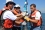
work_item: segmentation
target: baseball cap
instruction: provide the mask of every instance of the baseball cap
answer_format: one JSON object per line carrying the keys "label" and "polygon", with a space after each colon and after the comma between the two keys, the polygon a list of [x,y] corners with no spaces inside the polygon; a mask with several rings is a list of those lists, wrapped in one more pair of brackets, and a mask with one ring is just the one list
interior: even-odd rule
{"label": "baseball cap", "polygon": [[21,7],[19,6],[21,5],[17,4],[13,7]]}
{"label": "baseball cap", "polygon": [[15,5],[17,4],[11,1],[10,1],[6,3],[6,5],[11,4]]}

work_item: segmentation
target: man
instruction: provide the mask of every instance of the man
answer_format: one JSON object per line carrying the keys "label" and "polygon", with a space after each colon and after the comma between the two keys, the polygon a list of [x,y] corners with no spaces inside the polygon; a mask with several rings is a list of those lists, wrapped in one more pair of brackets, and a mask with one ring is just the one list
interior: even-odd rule
{"label": "man", "polygon": [[26,15],[25,18],[26,19],[28,20],[26,21],[30,21],[31,23],[31,29],[29,30],[41,30],[40,25],[41,27],[42,21],[41,13],[36,9],[36,5],[35,4],[31,4],[30,6],[31,12],[30,17],[29,15],[29,19]]}
{"label": "man", "polygon": [[1,17],[4,11],[8,10],[12,10],[12,9],[15,4],[14,2],[10,1],[6,3],[5,7],[1,10],[0,11],[0,19],[2,24],[2,20]]}
{"label": "man", "polygon": [[[15,22],[13,29],[14,30],[21,30],[21,26],[20,28],[22,22],[24,22],[24,19],[22,17],[20,20]],[[18,4],[16,4],[14,8],[15,9],[11,11],[13,11],[15,15],[22,14],[21,10],[20,9],[20,5]],[[23,14],[24,14],[24,13],[23,12]]]}
{"label": "man", "polygon": [[[5,11],[3,15],[3,20],[5,20],[3,25],[4,29],[5,30],[11,30],[11,28],[12,28],[14,23],[16,22],[14,21],[18,21],[24,16],[22,14],[14,15],[13,12],[8,10],[9,11]],[[18,17],[17,18],[17,16],[18,16]]]}

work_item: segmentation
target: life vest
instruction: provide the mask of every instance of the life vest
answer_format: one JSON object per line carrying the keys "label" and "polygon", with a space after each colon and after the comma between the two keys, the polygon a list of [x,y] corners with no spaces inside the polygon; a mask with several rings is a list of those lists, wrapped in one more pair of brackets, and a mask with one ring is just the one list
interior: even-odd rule
{"label": "life vest", "polygon": [[[1,18],[4,20],[0,20],[2,21],[2,24],[1,25],[5,28],[12,28],[13,26],[13,21],[7,18],[8,19],[5,19]],[[5,11],[9,11],[8,10],[4,10],[2,13],[0,19],[2,16],[2,15]]]}
{"label": "life vest", "polygon": [[[40,20],[39,18],[38,23],[33,23],[33,26],[41,26],[42,22],[42,17],[40,17]],[[36,12],[40,12],[37,10],[35,10],[30,16],[31,19],[35,20]]]}
{"label": "life vest", "polygon": [[[16,10],[13,11],[15,15],[18,15],[19,13],[18,14]],[[19,20],[19,22],[23,22],[25,20],[23,18]],[[16,23],[15,24],[16,26],[20,26],[20,24]],[[20,14],[21,14],[21,13],[20,12]]]}
{"label": "life vest", "polygon": [[3,24],[3,27],[6,28],[12,28],[13,26],[13,21],[7,18],[7,20],[6,18]]}
{"label": "life vest", "polygon": [[[14,21],[13,21],[8,18],[6,19],[4,19],[3,23],[3,27],[6,28],[12,28],[13,26]],[[7,9],[6,11],[8,11]],[[10,10],[9,9],[9,11],[10,11]]]}
{"label": "life vest", "polygon": [[5,10],[9,10],[9,8],[5,7],[4,9],[0,10],[0,24],[2,27],[2,22],[3,20],[1,18],[2,15]]}
{"label": "life vest", "polygon": [[0,15],[1,15],[2,11],[1,9],[0,11]]}
{"label": "life vest", "polygon": [[[8,19],[0,20],[3,21],[2,24],[3,27],[6,28],[12,28],[13,26],[13,21],[11,21],[11,20],[7,18]],[[2,14],[6,11],[10,9],[8,7],[4,7],[3,11],[2,9],[1,11],[2,11],[0,16],[2,16]]]}

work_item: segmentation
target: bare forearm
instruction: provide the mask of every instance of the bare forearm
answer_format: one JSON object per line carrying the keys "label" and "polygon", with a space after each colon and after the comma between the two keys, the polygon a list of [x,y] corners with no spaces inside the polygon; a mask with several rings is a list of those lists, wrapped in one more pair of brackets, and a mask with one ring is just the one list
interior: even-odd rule
{"label": "bare forearm", "polygon": [[39,21],[37,20],[30,20],[30,22],[37,23]]}
{"label": "bare forearm", "polygon": [[17,17],[22,15],[20,14],[16,15]]}
{"label": "bare forearm", "polygon": [[39,20],[34,20],[30,18],[27,16],[25,16],[24,19],[27,19],[25,20],[35,23],[39,22],[37,21]]}
{"label": "bare forearm", "polygon": [[24,17],[23,16],[17,17],[16,21],[17,20],[19,20]]}

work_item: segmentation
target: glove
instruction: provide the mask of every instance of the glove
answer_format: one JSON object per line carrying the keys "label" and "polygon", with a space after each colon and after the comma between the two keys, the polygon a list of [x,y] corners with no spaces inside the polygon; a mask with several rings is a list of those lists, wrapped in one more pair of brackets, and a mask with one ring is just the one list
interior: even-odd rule
{"label": "glove", "polygon": [[20,24],[22,25],[26,25],[26,22],[25,21]]}
{"label": "glove", "polygon": [[27,16],[26,16],[23,18],[27,20],[25,21],[30,21],[30,18]]}
{"label": "glove", "polygon": [[21,13],[23,17],[24,16],[26,15],[26,12],[23,12]]}

